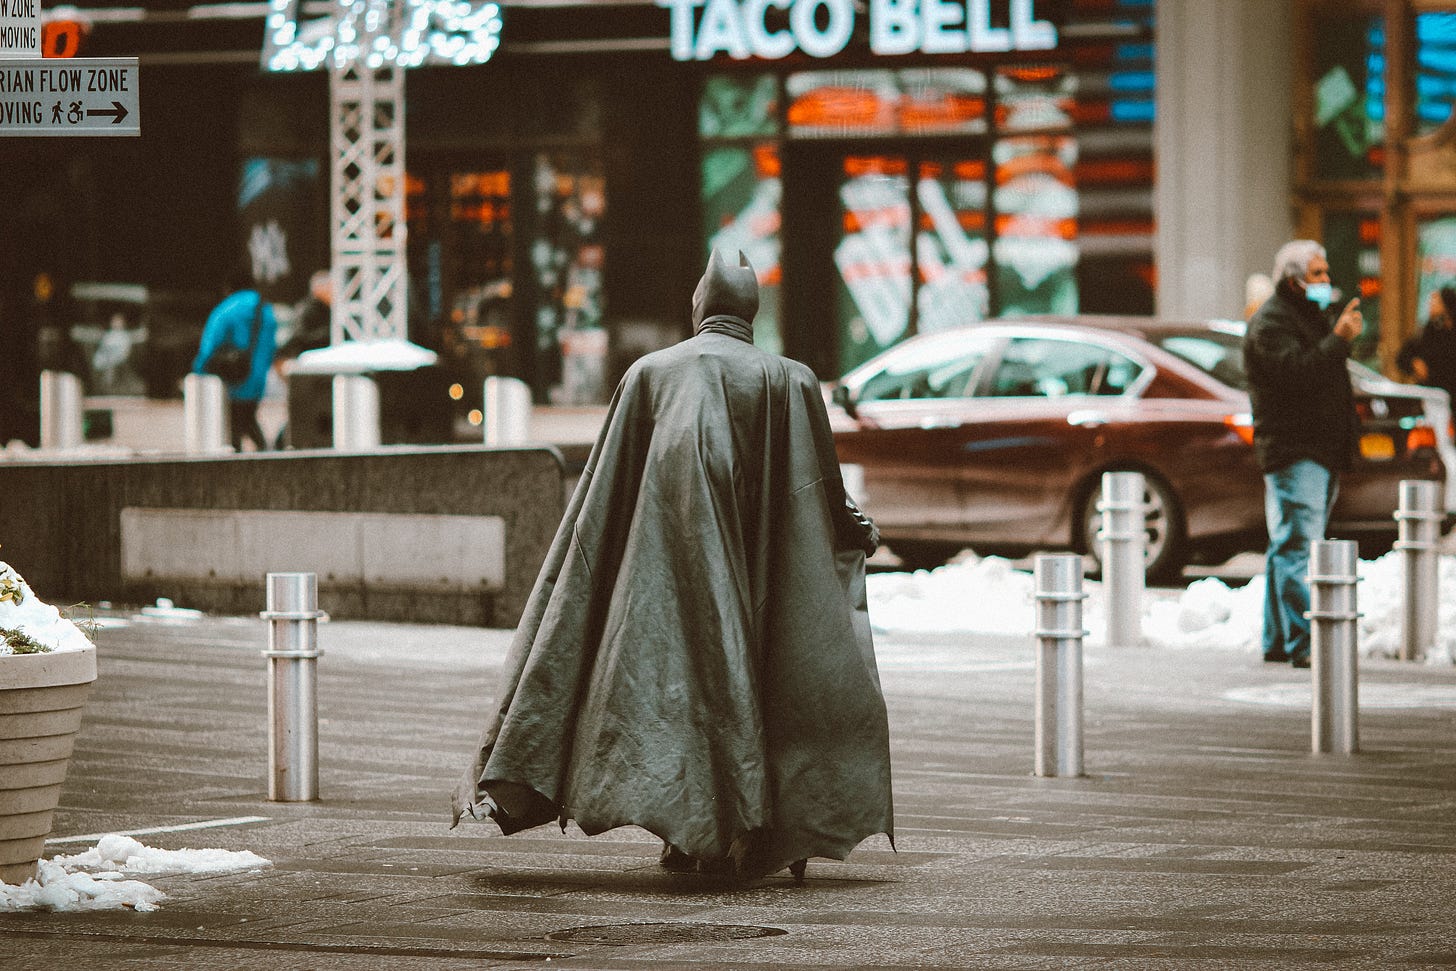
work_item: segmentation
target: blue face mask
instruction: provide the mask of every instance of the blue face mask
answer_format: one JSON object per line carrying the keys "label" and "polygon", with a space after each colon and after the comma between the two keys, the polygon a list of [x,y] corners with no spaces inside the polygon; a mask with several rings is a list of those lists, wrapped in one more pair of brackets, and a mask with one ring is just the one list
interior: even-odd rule
{"label": "blue face mask", "polygon": [[1317,305],[1322,310],[1327,309],[1334,300],[1333,288],[1331,283],[1327,282],[1306,283],[1305,292],[1306,298]]}

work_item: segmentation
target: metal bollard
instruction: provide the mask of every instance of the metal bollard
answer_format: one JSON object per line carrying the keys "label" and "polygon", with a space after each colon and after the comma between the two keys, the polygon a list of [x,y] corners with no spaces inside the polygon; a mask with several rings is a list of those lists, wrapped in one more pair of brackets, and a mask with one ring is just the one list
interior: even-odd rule
{"label": "metal bollard", "polygon": [[221,378],[210,374],[187,374],[183,381],[184,415],[184,449],[187,454],[212,454],[231,451],[228,436],[228,413],[226,405],[226,387]]}
{"label": "metal bollard", "polygon": [[335,375],[332,382],[333,448],[344,450],[366,450],[378,448],[381,442],[380,407],[378,386],[371,377],[359,374]]}
{"label": "metal bollard", "polygon": [[1036,637],[1038,641],[1036,660],[1035,722],[1034,734],[1036,776],[1079,776],[1083,774],[1082,704],[1083,700],[1082,641],[1087,632],[1082,626],[1083,601],[1087,598],[1082,589],[1083,561],[1076,554],[1046,554],[1035,557]]}
{"label": "metal bollard", "polygon": [[268,573],[267,578],[267,609],[259,615],[270,622],[269,649],[262,654],[268,659],[269,774],[268,799],[275,801],[309,801],[318,799],[318,760],[316,659],[322,654],[317,645],[317,620],[325,614],[317,609],[317,576],[312,573]]}
{"label": "metal bollard", "polygon": [[529,424],[533,405],[529,386],[518,378],[493,376],[485,379],[483,391],[483,419],[484,441],[487,446],[508,446],[519,445],[529,440]]}
{"label": "metal bollard", "polygon": [[1146,580],[1146,532],[1145,477],[1139,472],[1109,472],[1102,475],[1102,498],[1098,505],[1102,515],[1102,528],[1098,535],[1101,546],[1102,570],[1107,607],[1107,643],[1111,646],[1137,646],[1142,640],[1141,623]]}
{"label": "metal bollard", "polygon": [[83,441],[83,403],[81,382],[76,375],[64,371],[44,370],[40,376],[40,444],[42,449],[63,449],[79,447]]}
{"label": "metal bollard", "polygon": [[1348,754],[1358,751],[1358,635],[1357,622],[1358,546],[1353,540],[1331,540],[1312,542],[1309,571],[1312,669],[1312,751],[1316,753],[1332,752]]}
{"label": "metal bollard", "polygon": [[1401,552],[1403,582],[1400,656],[1402,660],[1417,660],[1433,650],[1437,633],[1439,604],[1437,551],[1439,539],[1439,524],[1442,519],[1440,485],[1436,482],[1421,480],[1404,480],[1399,483],[1399,504],[1394,516],[1398,525],[1398,539],[1393,548]]}

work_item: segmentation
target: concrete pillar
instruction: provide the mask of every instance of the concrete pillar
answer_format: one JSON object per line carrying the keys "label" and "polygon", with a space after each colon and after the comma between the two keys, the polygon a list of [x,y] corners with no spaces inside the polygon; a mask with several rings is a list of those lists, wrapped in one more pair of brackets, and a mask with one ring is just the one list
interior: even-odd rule
{"label": "concrete pillar", "polygon": [[1165,318],[1242,317],[1245,279],[1252,272],[1269,273],[1278,247],[1293,235],[1291,105],[1294,48],[1290,4],[1267,0],[1157,0],[1155,153],[1158,176],[1155,192],[1157,231],[1154,245],[1158,272],[1157,313]]}

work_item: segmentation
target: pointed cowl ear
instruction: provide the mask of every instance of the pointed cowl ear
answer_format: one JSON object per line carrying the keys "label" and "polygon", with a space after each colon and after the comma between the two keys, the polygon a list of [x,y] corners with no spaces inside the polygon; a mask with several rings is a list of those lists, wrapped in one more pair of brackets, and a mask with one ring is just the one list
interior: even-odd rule
{"label": "pointed cowl ear", "polygon": [[695,291],[693,305],[693,322],[695,327],[709,317],[721,315],[733,316],[751,323],[758,310],[759,298],[756,273],[745,255],[740,251],[738,255],[738,265],[730,265],[716,249],[710,254],[706,270]]}

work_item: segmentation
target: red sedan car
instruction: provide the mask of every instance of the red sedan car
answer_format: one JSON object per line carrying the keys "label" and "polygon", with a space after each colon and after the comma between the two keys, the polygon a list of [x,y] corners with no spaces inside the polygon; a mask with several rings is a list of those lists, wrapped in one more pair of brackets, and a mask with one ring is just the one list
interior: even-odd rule
{"label": "red sedan car", "polygon": [[[1188,561],[1221,562],[1236,552],[1264,547],[1264,487],[1252,445],[1252,425],[1242,363],[1242,324],[1230,322],[1173,323],[1141,318],[1068,317],[985,321],[904,341],[825,388],[840,461],[863,468],[862,507],[877,521],[886,544],[912,567],[936,565],[963,548],[1010,555],[1057,549],[1095,553],[1101,473],[1138,470],[1147,480],[1149,573],[1175,576]],[[1388,542],[1394,535],[1399,481],[1446,478],[1437,445],[1449,449],[1449,403],[1442,391],[1393,383],[1355,363],[1351,366],[1362,430],[1357,466],[1343,477],[1330,534]]]}

